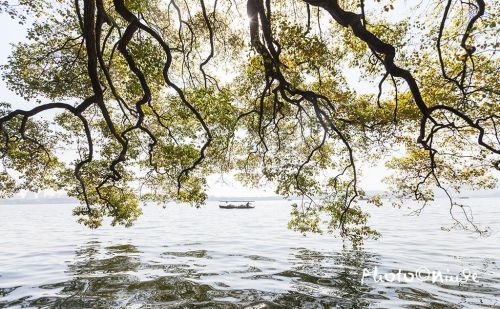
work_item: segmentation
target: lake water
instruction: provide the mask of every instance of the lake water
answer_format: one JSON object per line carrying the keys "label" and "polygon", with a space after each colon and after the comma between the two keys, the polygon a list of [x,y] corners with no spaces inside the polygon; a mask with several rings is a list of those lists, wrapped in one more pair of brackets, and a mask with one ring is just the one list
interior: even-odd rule
{"label": "lake water", "polygon": [[[333,307],[350,308],[378,307],[389,308],[450,308],[500,308],[500,199],[481,198],[466,200],[473,208],[476,220],[491,227],[493,232],[486,239],[464,231],[443,232],[440,226],[451,221],[444,200],[428,206],[421,216],[408,216],[408,210],[399,210],[388,207],[372,210],[371,222],[384,236],[378,240],[366,242],[362,248],[355,249],[328,235],[303,236],[287,229],[290,206],[286,201],[260,201],[255,203],[256,208],[248,210],[223,210],[214,201],[200,209],[173,205],[164,209],[154,206],[145,207],[144,214],[132,228],[106,227],[96,230],[90,230],[76,223],[69,205],[0,205],[0,307],[99,308],[167,308],[172,307],[207,308],[329,308]],[[414,273],[424,269],[455,275],[468,272],[477,273],[477,280],[459,283],[427,280],[377,282],[372,276],[363,277],[364,270],[370,272],[376,268],[379,273]]]}

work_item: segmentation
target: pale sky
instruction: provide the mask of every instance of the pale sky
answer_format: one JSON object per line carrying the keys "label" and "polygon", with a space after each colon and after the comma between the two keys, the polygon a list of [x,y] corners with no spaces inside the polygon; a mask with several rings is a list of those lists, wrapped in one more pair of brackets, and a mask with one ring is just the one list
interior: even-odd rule
{"label": "pale sky", "polygon": [[[247,188],[236,182],[231,175],[213,175],[208,178],[208,182],[210,186],[208,194],[212,196],[267,196],[274,195],[272,188],[266,190],[265,188],[258,189],[252,188]],[[0,29],[2,29],[2,40],[0,40],[0,64],[5,65],[12,49],[10,44],[25,40],[26,32],[26,27],[20,25],[6,14],[0,14]],[[360,167],[364,174],[360,176],[361,187],[366,190],[383,190],[387,187],[381,182],[382,178],[388,175],[387,169],[384,167],[381,161],[378,166],[372,167]],[[8,90],[3,80],[0,79],[0,101],[11,103],[13,108],[27,108],[34,105],[33,103],[27,102],[12,92]],[[353,72],[348,77],[349,83],[358,83],[358,86],[364,88],[368,85],[364,82],[359,81],[357,72]]]}

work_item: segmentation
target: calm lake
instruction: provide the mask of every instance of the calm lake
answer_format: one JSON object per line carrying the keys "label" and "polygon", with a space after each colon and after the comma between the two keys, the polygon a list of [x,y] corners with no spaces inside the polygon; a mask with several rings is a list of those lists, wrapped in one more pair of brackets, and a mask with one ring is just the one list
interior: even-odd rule
{"label": "calm lake", "polygon": [[[356,249],[329,235],[313,235],[305,237],[287,229],[291,201],[257,201],[254,209],[219,210],[217,202],[212,202],[200,209],[174,205],[168,207],[146,206],[143,215],[132,228],[112,227],[90,230],[76,223],[71,214],[72,205],[0,205],[0,307],[97,308],[166,308],[171,307],[208,308],[365,308],[422,308],[475,308],[479,307],[500,308],[500,198],[471,198],[465,202],[473,207],[476,221],[491,227],[493,233],[487,238],[463,231],[444,232],[440,227],[451,221],[444,199],[428,206],[420,216],[408,216],[409,210],[394,209],[389,206],[372,210],[371,224],[384,235],[379,240],[366,242],[362,248]],[[375,270],[381,274],[411,273],[440,271],[451,276],[459,276],[468,272],[477,274],[477,282],[432,282],[431,278],[411,281],[377,280],[370,276],[362,276]]]}

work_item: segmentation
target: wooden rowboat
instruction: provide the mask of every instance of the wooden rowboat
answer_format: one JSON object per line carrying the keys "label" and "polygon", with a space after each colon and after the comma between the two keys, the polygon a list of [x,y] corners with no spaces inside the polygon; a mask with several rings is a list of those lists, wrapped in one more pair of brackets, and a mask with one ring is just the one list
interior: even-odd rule
{"label": "wooden rowboat", "polygon": [[[219,208],[226,209],[249,209],[256,208],[250,204],[254,201],[219,201],[225,203],[219,205]],[[243,204],[233,204],[231,203],[236,203],[234,202],[243,202]]]}

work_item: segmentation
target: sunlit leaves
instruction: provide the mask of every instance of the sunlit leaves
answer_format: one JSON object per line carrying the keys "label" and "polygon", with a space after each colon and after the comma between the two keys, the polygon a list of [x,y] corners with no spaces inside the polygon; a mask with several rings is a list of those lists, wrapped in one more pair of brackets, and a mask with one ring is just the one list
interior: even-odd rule
{"label": "sunlit leaves", "polygon": [[[62,189],[82,202],[74,211],[81,222],[91,227],[99,227],[105,217],[111,217],[113,224],[130,225],[140,214],[140,201],[166,204],[172,201],[201,206],[206,198],[206,176],[215,173],[233,173],[247,186],[272,185],[278,195],[303,197],[303,202],[293,208],[290,227],[303,233],[336,231],[356,242],[367,236],[379,236],[369,226],[365,207],[379,206],[382,202],[379,196],[367,196],[360,187],[360,162],[371,164],[383,159],[394,173],[387,181],[398,198],[412,198],[425,202],[432,199],[437,187],[456,193],[464,189],[490,189],[497,184],[491,171],[499,162],[497,156],[477,147],[478,130],[462,118],[445,110],[436,111],[422,126],[422,113],[403,80],[386,73],[393,61],[363,42],[353,30],[356,25],[342,26],[323,10],[303,3],[278,0],[269,2],[269,29],[263,29],[263,15],[259,20],[258,36],[271,58],[251,47],[245,13],[246,1],[205,1],[205,15],[198,1],[160,1],[128,0],[123,3],[148,31],[137,30],[123,49],[118,47],[130,22],[116,11],[114,1],[104,0],[103,5],[106,12],[98,31],[98,83],[104,93],[102,102],[92,104],[79,114],[71,110],[55,115],[53,122],[44,122],[35,117],[23,121],[18,115],[3,124],[1,142],[3,170],[0,174],[0,195],[9,196],[23,188],[34,190],[50,187]],[[426,107],[445,105],[467,115],[484,127],[483,139],[490,144],[499,140],[496,130],[500,109],[498,99],[498,14],[488,7],[488,13],[481,17],[461,43],[473,8],[468,11],[454,5],[443,32],[439,35],[439,21],[443,13],[443,3],[411,4],[412,14],[401,18],[394,16],[402,7],[398,1],[377,1],[364,6],[362,28],[395,48],[395,64],[407,69],[415,78]],[[30,101],[59,100],[76,104],[94,94],[89,77],[86,50],[74,1],[20,1],[14,6],[2,1],[0,8],[24,23],[28,14],[33,19],[26,43],[16,44],[2,75],[11,90]],[[341,7],[354,12],[353,18],[360,18],[361,2],[339,1]],[[2,105],[2,117],[12,111],[10,106]],[[438,42],[442,50],[442,60],[437,55]]]}

